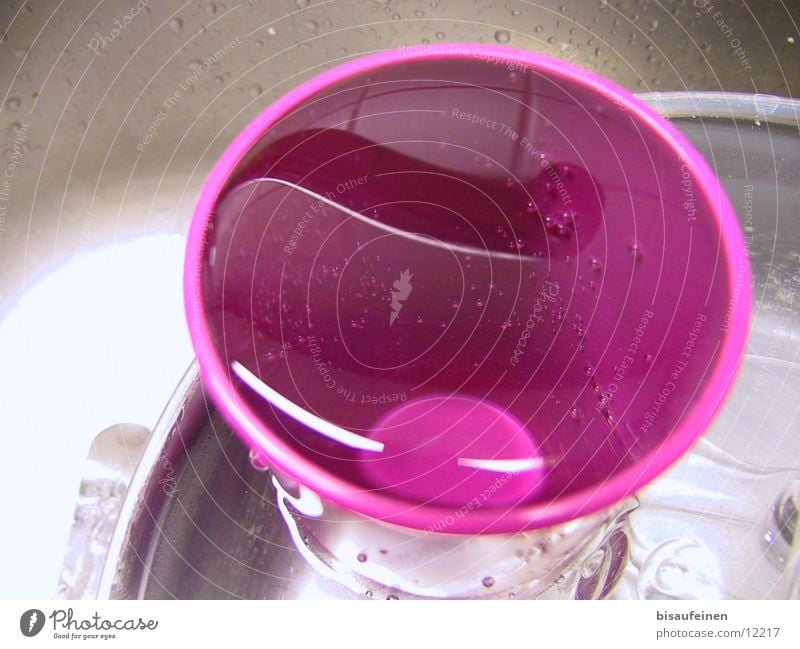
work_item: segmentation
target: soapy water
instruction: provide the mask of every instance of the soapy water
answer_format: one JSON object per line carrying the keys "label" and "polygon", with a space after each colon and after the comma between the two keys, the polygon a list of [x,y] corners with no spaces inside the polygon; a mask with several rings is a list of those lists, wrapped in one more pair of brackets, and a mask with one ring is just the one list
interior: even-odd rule
{"label": "soapy water", "polygon": [[[506,507],[525,502],[543,502],[603,483],[657,448],[687,411],[698,388],[714,369],[728,297],[723,256],[708,254],[720,247],[710,208],[697,201],[692,221],[680,212],[685,167],[655,136],[627,129],[616,119],[612,102],[591,95],[590,102],[607,101],[604,123],[584,123],[582,108],[565,107],[556,89],[534,93],[538,114],[554,115],[529,124],[532,156],[514,138],[487,135],[449,110],[463,87],[438,84],[438,95],[417,80],[393,88],[393,102],[408,103],[409,123],[428,137],[411,137],[396,115],[366,117],[336,128],[336,116],[353,115],[349,90],[327,97],[327,112],[318,105],[299,111],[271,131],[240,166],[217,205],[205,250],[204,301],[212,336],[246,405],[276,434],[311,461],[358,486],[408,501],[464,508],[503,475],[509,476],[482,506]],[[494,97],[492,110],[519,112],[519,104],[509,99],[507,108]],[[688,357],[675,367],[690,335],[694,336]],[[646,331],[637,335],[644,312],[651,314]],[[700,315],[703,332],[691,334]]]}

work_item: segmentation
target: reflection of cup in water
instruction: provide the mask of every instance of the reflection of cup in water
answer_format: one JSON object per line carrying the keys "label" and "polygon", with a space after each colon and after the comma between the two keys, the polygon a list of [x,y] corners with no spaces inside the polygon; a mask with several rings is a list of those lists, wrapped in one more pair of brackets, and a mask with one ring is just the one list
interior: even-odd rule
{"label": "reflection of cup in water", "polygon": [[[750,280],[740,232],[726,197],[699,154],[650,110],[611,83],[539,55],[483,45],[376,54],[326,72],[274,103],[240,135],[215,168],[195,213],[187,260],[187,308],[203,376],[218,405],[261,460],[347,510],[407,527],[457,533],[512,532],[558,524],[606,508],[642,486],[676,460],[707,426],[733,378],[742,350],[749,306]],[[518,64],[510,68],[493,63],[487,52]]]}

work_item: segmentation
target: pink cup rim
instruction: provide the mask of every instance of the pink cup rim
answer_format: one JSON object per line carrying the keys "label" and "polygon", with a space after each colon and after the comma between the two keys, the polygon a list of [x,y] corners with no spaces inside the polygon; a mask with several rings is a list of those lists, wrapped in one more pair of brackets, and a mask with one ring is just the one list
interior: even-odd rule
{"label": "pink cup rim", "polygon": [[[603,510],[634,493],[678,460],[693,444],[710,423],[730,389],[740,363],[748,332],[752,292],[748,256],[736,215],[716,176],[690,142],[654,110],[618,85],[578,66],[541,54],[503,46],[458,43],[413,46],[366,55],[334,67],[302,83],[268,106],[240,132],[215,164],[201,192],[190,226],[185,261],[184,286],[185,310],[204,385],[241,439],[274,467],[333,503],[369,517],[412,528],[462,534],[510,533],[553,525]],[[306,99],[347,78],[395,63],[446,58],[477,58],[515,64],[579,84],[614,99],[654,133],[682,159],[692,174],[698,191],[716,211],[732,299],[729,322],[711,379],[667,439],[635,465],[627,468],[602,483],[587,487],[552,501],[514,506],[508,509],[483,507],[471,510],[463,516],[455,516],[452,508],[412,503],[364,489],[320,468],[271,432],[238,395],[212,340],[202,298],[201,271],[206,229],[214,207],[235,167],[264,133]]]}

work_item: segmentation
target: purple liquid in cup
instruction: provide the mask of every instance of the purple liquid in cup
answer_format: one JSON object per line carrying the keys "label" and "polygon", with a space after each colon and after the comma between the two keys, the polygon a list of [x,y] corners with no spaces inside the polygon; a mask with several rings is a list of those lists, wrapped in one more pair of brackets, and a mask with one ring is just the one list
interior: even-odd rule
{"label": "purple liquid in cup", "polygon": [[194,332],[203,373],[228,416],[261,457],[334,501],[365,514],[416,527],[431,527],[447,515],[455,521],[446,531],[510,531],[559,522],[606,506],[634,490],[676,459],[701,432],[730,383],[744,342],[750,279],[740,261],[741,239],[724,195],[697,154],[632,99],[542,57],[499,49],[519,65],[500,65],[477,55],[383,55],[326,77],[267,116],[268,129],[243,135],[234,166],[224,171],[204,204],[214,205],[197,255],[186,262],[201,306],[202,333]]}

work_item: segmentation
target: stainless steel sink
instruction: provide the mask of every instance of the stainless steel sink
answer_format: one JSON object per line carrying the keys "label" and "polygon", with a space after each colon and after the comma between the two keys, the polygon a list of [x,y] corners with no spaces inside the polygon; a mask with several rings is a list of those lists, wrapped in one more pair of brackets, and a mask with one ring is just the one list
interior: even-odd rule
{"label": "stainless steel sink", "polygon": [[[707,438],[713,448],[700,450],[719,471],[797,471],[800,458],[796,427],[800,381],[797,307],[800,266],[797,104],[771,99],[800,93],[800,11],[782,6],[695,2],[598,2],[344,1],[92,3],[79,0],[71,3],[9,2],[0,7],[3,166],[12,173],[0,188],[0,325],[52,271],[103,248],[114,252],[131,239],[184,234],[197,193],[210,167],[233,136],[269,102],[305,78],[346,59],[380,49],[427,41],[485,41],[538,50],[586,66],[639,93],[670,92],[647,100],[674,117],[718,172],[746,228],[757,288],[753,331],[739,386]],[[243,597],[350,596],[336,584],[318,581],[294,549],[276,512],[268,475],[251,469],[245,452],[195,385],[193,412],[176,428],[182,406],[166,414],[150,441],[128,497],[148,508],[121,510],[125,525],[114,535],[104,578],[62,585],[62,594],[126,597]],[[69,418],[53,431],[39,422],[38,414],[10,416],[22,392],[44,404],[78,400],[93,409],[94,385],[57,354],[64,340],[53,333],[66,313],[54,312],[51,328],[20,326],[32,336],[0,341],[0,364],[7,376],[0,399],[0,425],[8,436],[43,440],[34,447],[40,455],[38,481],[57,481],[58,450],[88,445]],[[90,368],[112,348],[137,346],[148,361],[163,343],[149,324],[167,316],[173,331],[182,327],[179,305],[168,313],[149,310],[156,302],[133,299],[130,313],[119,316],[139,325],[109,329],[102,339],[78,331],[73,342]],[[755,551],[726,546],[724,589],[711,596],[798,596],[787,566],[793,556],[777,549],[774,569],[750,592],[735,567],[747,565]],[[660,507],[686,508],[687,503],[664,504],[665,495],[656,486],[641,496],[639,538],[630,538],[638,573],[653,567],[645,558],[676,535],[646,516]],[[181,376],[176,364],[152,367],[153,380],[137,379],[149,413],[161,411]],[[93,315],[115,287],[89,283],[61,287],[69,303]],[[748,531],[761,536],[768,532],[774,503],[792,484],[759,482],[777,493],[752,497],[766,518]],[[51,566],[59,564],[68,533],[41,523],[36,534],[53,534]],[[23,566],[42,562],[24,542],[11,540],[7,553]],[[20,480],[18,456],[2,465],[4,493]],[[671,474],[690,484],[702,468],[697,457]],[[121,364],[108,370],[107,383],[128,372],[146,378],[148,369]],[[18,508],[45,507],[44,491],[30,488]],[[636,578],[622,575],[617,596],[640,596]],[[148,491],[156,480],[175,480],[174,495]],[[70,481],[59,483],[58,490],[77,490],[76,468]],[[49,594],[28,590],[18,581],[17,593],[45,597]],[[717,91],[744,93],[743,97],[698,95]],[[179,272],[180,253],[171,248],[172,270]],[[41,386],[58,386],[59,393],[35,394]],[[25,351],[7,358],[8,349],[25,345]],[[112,496],[119,501],[128,487],[125,483]],[[156,418],[136,421],[152,429]],[[109,422],[81,433],[92,436]],[[47,363],[47,382],[37,367]]]}

